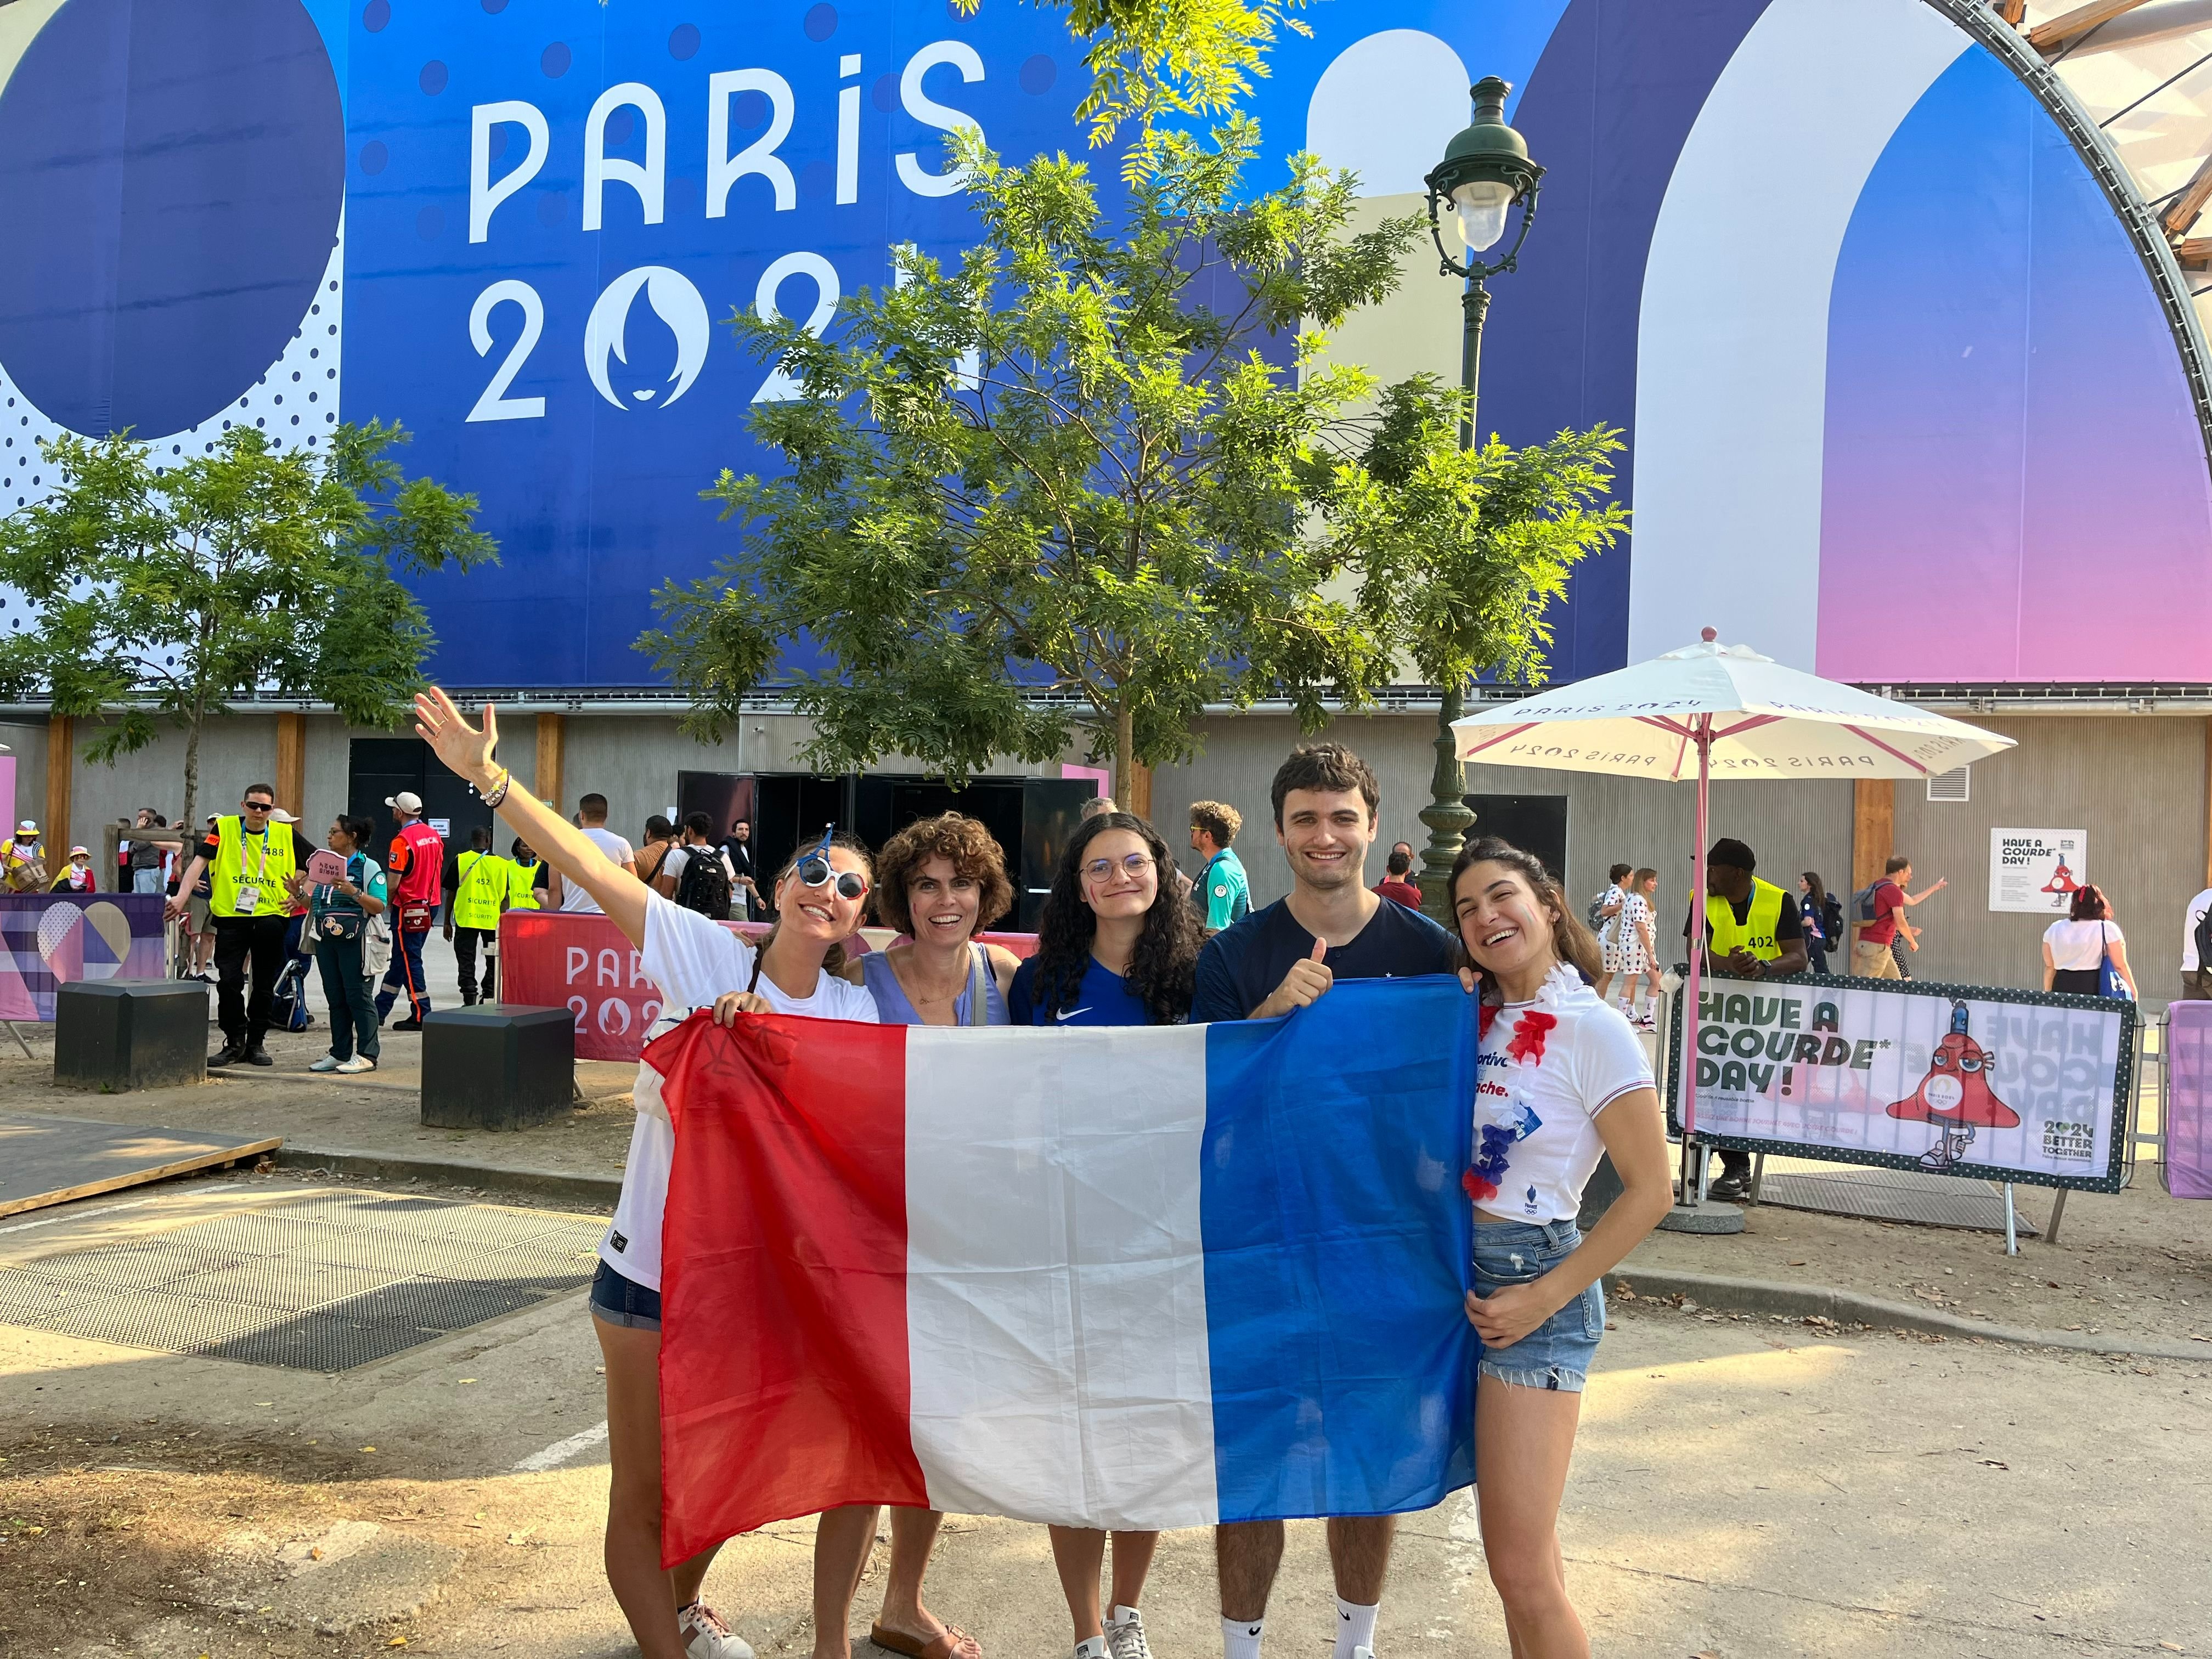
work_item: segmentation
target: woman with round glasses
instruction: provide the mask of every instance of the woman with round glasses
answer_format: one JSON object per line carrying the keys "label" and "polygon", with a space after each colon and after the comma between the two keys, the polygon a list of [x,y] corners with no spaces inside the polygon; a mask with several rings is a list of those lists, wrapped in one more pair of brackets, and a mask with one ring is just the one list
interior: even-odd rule
{"label": "woman with round glasses", "polygon": [[[1008,999],[1012,1024],[1044,1027],[1182,1024],[1188,1018],[1200,935],[1197,916],[1178,894],[1171,852],[1152,824],[1133,814],[1109,811],[1082,823],[1063,855],[1040,920],[1038,951],[1017,971]],[[1074,1626],[1076,1659],[1151,1659],[1138,1604],[1157,1544],[1157,1532],[1114,1531],[1110,1613],[1102,1618],[1101,1578],[1108,1534],[1097,1530],[1054,1526],[1049,1530],[1054,1560]],[[1124,1334],[1133,1343],[1149,1340],[1133,1328]]]}
{"label": "woman with round glasses", "polygon": [[[487,705],[481,732],[469,725],[441,689],[416,696],[416,733],[567,881],[586,891],[634,945],[664,998],[664,1030],[695,1009],[711,1006],[717,1023],[730,1024],[744,1012],[877,1023],[874,999],[839,976],[845,942],[860,926],[870,876],[866,849],[830,834],[785,866],[774,886],[780,921],[757,949],[732,932],[657,893],[609,859],[586,835],[521,787],[494,757],[497,738],[495,712]],[[605,1554],[608,1579],[645,1659],[753,1659],[753,1650],[700,1599],[713,1548],[668,1571],[660,1567],[660,1236],[674,1144],[655,1071],[641,1063],[635,1097],[639,1110],[616,1213],[602,1246],[588,1301],[605,1364],[611,1481]],[[854,1505],[826,1512],[817,1524],[813,1659],[849,1659],[850,1607],[874,1540],[877,1505]],[[974,1659],[973,1648],[949,1643],[930,1652]],[[753,1340],[757,1333],[734,1332],[732,1341]]]}

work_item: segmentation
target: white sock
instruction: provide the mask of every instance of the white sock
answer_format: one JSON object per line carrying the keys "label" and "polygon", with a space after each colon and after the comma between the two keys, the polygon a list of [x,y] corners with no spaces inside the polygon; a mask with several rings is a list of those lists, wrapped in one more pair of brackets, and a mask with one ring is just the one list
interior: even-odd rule
{"label": "white sock", "polygon": [[1352,1659],[1356,1648],[1372,1650],[1379,1605],[1363,1606],[1348,1602],[1339,1597],[1335,1603],[1339,1616],[1333,1659]]}
{"label": "white sock", "polygon": [[1260,1659],[1262,1620],[1235,1620],[1224,1617],[1221,1620],[1224,1659]]}
{"label": "white sock", "polygon": [[1097,1638],[1087,1638],[1077,1644],[1074,1649],[1074,1659],[1106,1659],[1109,1650],[1105,1638],[1103,1635]]}

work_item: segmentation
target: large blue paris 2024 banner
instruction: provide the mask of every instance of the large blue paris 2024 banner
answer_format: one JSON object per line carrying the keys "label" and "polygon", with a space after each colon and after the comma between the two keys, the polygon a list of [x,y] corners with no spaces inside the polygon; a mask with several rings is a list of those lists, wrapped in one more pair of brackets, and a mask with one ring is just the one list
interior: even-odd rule
{"label": "large blue paris 2024 banner", "polygon": [[[941,158],[944,131],[972,120],[1003,156],[1088,149],[1073,112],[1087,79],[1056,8],[992,0],[965,18],[939,0],[767,0],[743,7],[668,0],[13,0],[0,27],[0,512],[50,488],[37,439],[125,428],[179,457],[243,421],[304,444],[342,417],[402,421],[416,436],[405,464],[479,495],[503,566],[416,584],[442,643],[433,671],[454,686],[591,689],[653,683],[635,642],[661,581],[705,575],[734,534],[698,496],[720,472],[769,467],[746,418],[787,388],[719,325],[740,307],[825,322],[837,297],[889,281],[894,246],[955,256],[973,222]],[[1829,0],[1327,0],[1280,41],[1250,101],[1266,135],[1263,180],[1297,147],[1358,172],[1370,212],[1407,210],[1484,72],[1515,83],[1510,114],[1550,171],[1520,273],[1498,282],[1485,360],[1484,425],[1516,443],[1605,421],[1630,436],[1615,493],[1635,509],[1635,538],[1581,566],[1554,620],[1553,675],[1573,678],[1688,641],[1706,622],[1792,664],[1850,680],[2196,680],[2212,677],[2203,629],[2164,596],[2212,581],[2212,482],[2185,362],[2202,351],[2160,307],[2174,282],[2131,242],[2081,149],[2020,72],[1960,23],[1959,0],[1859,0],[1840,33]],[[1454,364],[1457,312],[1431,264],[1413,262],[1406,294],[1362,321],[1359,349],[1389,374]],[[2080,573],[2100,572],[2100,626],[2079,625]],[[1865,601],[1868,592],[1910,592],[1902,617]],[[1113,157],[1091,151],[1110,200]]]}

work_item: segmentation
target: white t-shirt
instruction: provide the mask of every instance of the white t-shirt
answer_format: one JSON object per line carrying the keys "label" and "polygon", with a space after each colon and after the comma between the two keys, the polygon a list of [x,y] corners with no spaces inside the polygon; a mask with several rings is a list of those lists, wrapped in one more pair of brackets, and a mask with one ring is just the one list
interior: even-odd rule
{"label": "white t-shirt", "polygon": [[2185,911],[2183,938],[2181,972],[2197,972],[2205,966],[2200,960],[2196,941],[2196,930],[2198,923],[2212,906],[2212,888],[2207,888],[2191,901]]}
{"label": "white t-shirt", "polygon": [[[648,896],[641,967],[663,993],[664,1012],[648,1032],[648,1039],[672,1028],[696,1008],[708,1006],[723,994],[746,989],[752,978],[755,950],[732,930],[656,894]],[[673,1131],[665,1117],[641,1109],[635,1126],[617,1211],[599,1251],[601,1259],[627,1279],[653,1290],[660,1289],[662,1223],[674,1147]],[[780,1013],[878,1024],[875,1000],[868,991],[824,972],[810,996],[797,1000],[785,994],[764,973],[752,988]],[[659,1075],[641,1060],[637,1091],[658,1099]]]}
{"label": "white t-shirt", "polygon": [[[603,852],[608,859],[618,866],[632,862],[635,856],[633,849],[624,839],[601,827],[583,827],[581,833]],[[583,887],[564,878],[562,883],[562,899],[559,909],[564,913],[602,914],[602,908]]]}
{"label": "white t-shirt", "polygon": [[2100,964],[2106,942],[2123,943],[2124,936],[2118,924],[2107,921],[2057,921],[2045,930],[2045,941],[2050,948],[2054,968],[2060,970],[2096,969]]}
{"label": "white t-shirt", "polygon": [[[1494,1195],[1475,1199],[1478,1212],[1498,1219],[1538,1223],[1573,1218],[1579,1211],[1583,1188],[1604,1150],[1595,1118],[1613,1100],[1655,1083],[1644,1044],[1622,1014],[1602,1003],[1571,968],[1556,968],[1534,1001],[1500,1007],[1480,1042],[1474,1113],[1476,1176],[1498,1188]],[[1556,1024],[1539,1032],[1529,1015],[1549,1016]],[[1517,1034],[1525,1036],[1523,1059],[1510,1053]]]}
{"label": "white t-shirt", "polygon": [[691,855],[696,852],[702,852],[720,859],[731,884],[733,894],[736,890],[736,875],[728,858],[720,848],[710,846],[693,848],[679,846],[670,852],[659,873],[667,877],[678,887]]}

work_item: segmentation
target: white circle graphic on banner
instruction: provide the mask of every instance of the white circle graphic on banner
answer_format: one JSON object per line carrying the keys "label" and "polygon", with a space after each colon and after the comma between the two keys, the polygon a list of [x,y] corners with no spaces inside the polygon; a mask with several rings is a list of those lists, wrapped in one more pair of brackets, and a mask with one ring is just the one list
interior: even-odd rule
{"label": "white circle graphic on banner", "polygon": [[1959,1106],[1963,1096],[1962,1085],[1956,1078],[1946,1074],[1930,1077],[1924,1084],[1922,1091],[1923,1100],[1932,1110],[1948,1111]]}

